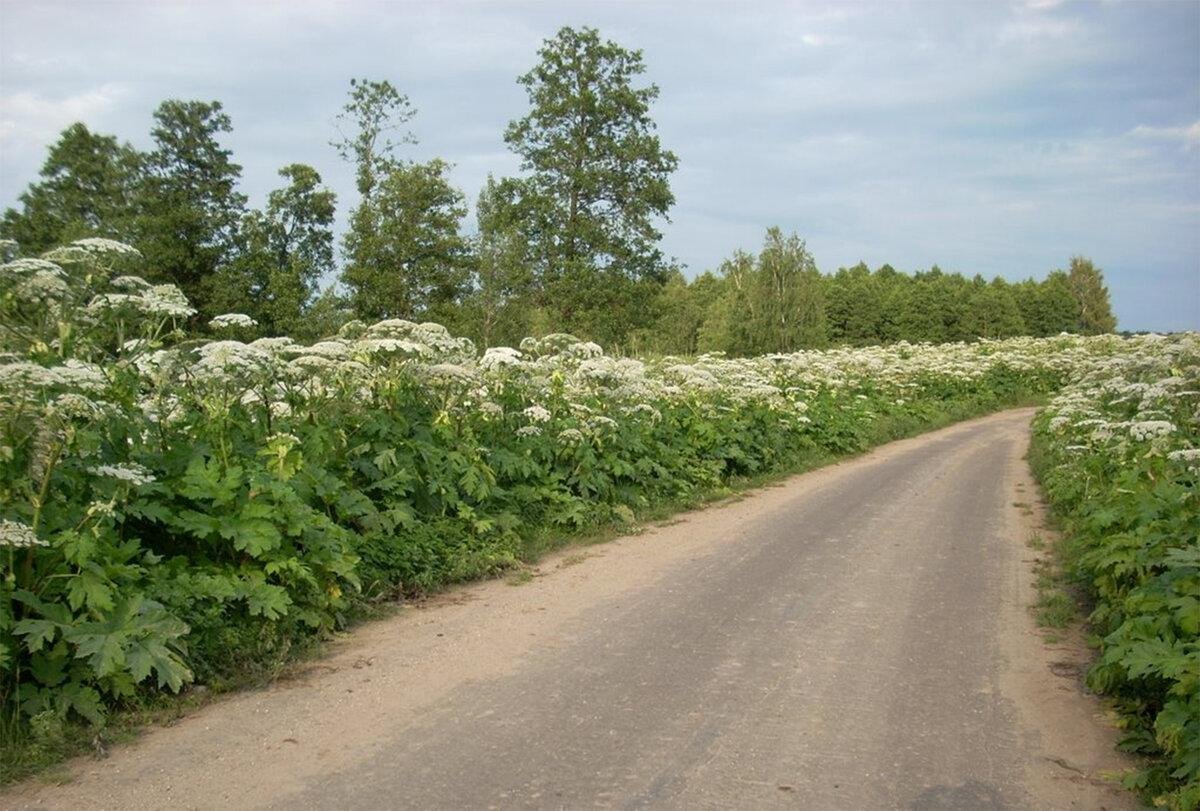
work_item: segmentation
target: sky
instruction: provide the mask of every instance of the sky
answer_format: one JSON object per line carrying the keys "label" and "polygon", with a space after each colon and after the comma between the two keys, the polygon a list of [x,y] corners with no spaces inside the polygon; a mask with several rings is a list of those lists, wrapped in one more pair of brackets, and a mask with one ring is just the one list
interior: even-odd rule
{"label": "sky", "polygon": [[165,98],[220,100],[234,121],[225,142],[243,168],[243,189],[257,205],[280,183],[277,168],[296,161],[314,165],[339,196],[340,224],[354,202],[353,174],[328,144],[351,77],[386,78],[407,94],[419,112],[410,125],[420,142],[403,153],[414,159],[443,158],[453,163],[452,181],[473,201],[487,176],[516,174],[520,163],[502,141],[505,125],[528,110],[527,96],[514,79],[534,65],[539,44],[564,25],[590,25],[625,47],[640,49],[660,96],[652,111],[663,144],[679,156],[670,221],[662,223],[664,251],[685,265],[689,277],[714,268],[735,249],[756,249],[771,224],[802,236],[823,272],[863,261],[910,271],[930,268],[1018,280],[1065,267],[1073,254],[1086,255],[1105,271],[1121,329],[1200,329],[1200,2],[959,2],[955,3],[455,2],[62,2],[0,0],[0,208],[16,204],[60,130],[76,120],[146,149],[152,111]]}

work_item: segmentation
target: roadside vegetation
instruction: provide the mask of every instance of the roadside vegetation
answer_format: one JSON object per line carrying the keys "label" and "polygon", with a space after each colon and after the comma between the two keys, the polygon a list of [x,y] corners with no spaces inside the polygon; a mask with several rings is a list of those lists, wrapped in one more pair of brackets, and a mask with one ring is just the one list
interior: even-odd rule
{"label": "roadside vegetation", "polygon": [[[1200,494],[1200,340],[1193,334],[1175,339],[1142,340],[1134,349],[1097,362],[1051,400],[1035,421],[1033,464],[1066,535],[1057,547],[1065,575],[1080,584],[1094,607],[1088,618],[1100,656],[1087,676],[1090,688],[1114,698],[1127,726],[1123,747],[1151,757],[1153,765],[1128,778],[1126,784],[1157,804],[1179,809],[1200,808]],[[1045,616],[1058,619],[1070,608],[1058,592],[1047,598],[1059,604],[1038,606]]]}
{"label": "roadside vegetation", "polygon": [[[558,333],[482,352],[437,324],[398,320],[346,324],[339,334],[308,346],[285,338],[202,340],[182,330],[193,310],[178,288],[142,281],[136,251],[119,243],[89,238],[33,258],[14,258],[0,267],[5,359],[0,366],[4,582],[0,611],[1,703],[12,738],[34,732],[51,738],[61,723],[103,724],[110,710],[149,692],[220,681],[232,667],[267,661],[345,624],[368,603],[514,567],[540,538],[633,521],[637,512],[720,488],[732,479],[788,469],[813,456],[860,451],[885,432],[893,435],[1050,392],[1085,359],[1141,344],[1108,336],[813,351],[740,360],[717,355],[644,361],[606,356],[598,345]],[[235,335],[254,326],[244,314],[213,318],[209,328]]]}

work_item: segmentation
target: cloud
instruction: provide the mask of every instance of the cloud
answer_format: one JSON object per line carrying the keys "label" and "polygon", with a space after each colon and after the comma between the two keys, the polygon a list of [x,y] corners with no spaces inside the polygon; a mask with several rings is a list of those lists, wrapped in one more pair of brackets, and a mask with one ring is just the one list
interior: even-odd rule
{"label": "cloud", "polygon": [[53,141],[61,130],[72,123],[82,121],[93,124],[115,110],[128,94],[128,88],[120,83],[108,83],[74,94],[53,99],[34,90],[0,94],[0,143],[7,148],[20,148],[30,145],[38,145]]}
{"label": "cloud", "polygon": [[1176,141],[1183,142],[1186,148],[1191,149],[1200,146],[1200,119],[1191,124],[1184,126],[1176,126],[1158,127],[1140,124],[1132,129],[1129,134],[1136,138],[1153,140]]}
{"label": "cloud", "polygon": [[1002,26],[998,33],[998,40],[1002,43],[1013,43],[1034,44],[1047,41],[1058,42],[1067,40],[1080,34],[1083,28],[1078,20],[1057,18],[1040,15],[1022,15]]}

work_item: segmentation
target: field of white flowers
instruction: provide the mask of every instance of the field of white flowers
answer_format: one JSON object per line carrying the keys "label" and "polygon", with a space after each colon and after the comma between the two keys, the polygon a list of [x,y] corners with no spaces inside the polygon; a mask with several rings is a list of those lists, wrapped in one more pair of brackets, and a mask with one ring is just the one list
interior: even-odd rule
{"label": "field of white flowers", "polygon": [[[644,508],[692,501],[740,477],[781,472],[946,421],[985,412],[1064,389],[1038,423],[1044,478],[1073,525],[1129,530],[1120,564],[1085,558],[1101,580],[1097,622],[1113,635],[1094,678],[1098,686],[1118,691],[1142,678],[1164,685],[1177,676],[1110,661],[1144,588],[1161,597],[1180,618],[1175,637],[1156,637],[1184,662],[1176,695],[1194,703],[1196,632],[1186,600],[1196,569],[1197,339],[1100,336],[814,351],[754,358],[617,358],[565,334],[482,351],[434,323],[349,323],[338,335],[308,346],[281,337],[242,341],[254,324],[236,313],[212,320],[221,340],[199,339],[183,330],[193,311],[176,288],[142,280],[137,252],[119,243],[89,238],[36,258],[12,258],[0,267],[0,521],[0,706],[7,730],[42,730],[64,723],[102,723],[111,707],[192,682],[219,683],[232,666],[282,660],[293,644],[344,624],[366,603],[496,571],[517,563],[537,538],[629,523]],[[1107,493],[1144,490],[1176,523],[1147,530],[1160,552],[1146,552],[1145,504]],[[1158,747],[1192,758],[1183,777],[1195,776],[1195,750],[1171,743],[1189,734],[1168,719],[1157,725]]]}
{"label": "field of white flowers", "polygon": [[1035,422],[1035,466],[1048,496],[1063,518],[1069,543],[1068,568],[1087,588],[1096,605],[1089,619],[1099,639],[1100,657],[1087,678],[1093,690],[1117,697],[1129,728],[1124,745],[1136,752],[1166,755],[1162,761],[1128,780],[1152,799],[1179,809],[1200,808],[1200,337],[1194,333],[1174,338],[1145,338],[1129,344],[1123,351],[1085,363]]}

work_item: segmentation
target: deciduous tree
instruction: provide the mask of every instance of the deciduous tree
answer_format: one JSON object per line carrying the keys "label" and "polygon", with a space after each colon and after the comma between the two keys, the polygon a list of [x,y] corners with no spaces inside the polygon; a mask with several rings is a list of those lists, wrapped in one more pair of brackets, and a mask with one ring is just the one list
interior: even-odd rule
{"label": "deciduous tree", "polygon": [[208,298],[216,269],[232,257],[236,248],[237,229],[245,211],[246,197],[237,190],[242,168],[231,160],[232,152],[220,145],[219,136],[232,130],[232,121],[219,102],[167,100],[155,110],[152,136],[156,145],[146,158],[146,173],[137,195],[136,246],[142,251],[148,268],[178,285],[203,317],[218,314]]}
{"label": "deciduous tree", "polygon": [[66,128],[51,147],[40,171],[40,179],[19,196],[20,209],[8,208],[0,225],[0,235],[18,242],[26,253],[35,254],[82,237],[95,236],[128,239],[134,191],[137,187],[141,170],[142,157],[131,145],[119,143],[116,137],[94,133],[84,123],[75,123]]}
{"label": "deciduous tree", "polygon": [[340,138],[332,143],[340,156],[356,166],[356,189],[365,200],[370,197],[380,175],[388,173],[396,160],[395,151],[399,144],[417,144],[416,136],[403,128],[417,113],[406,95],[402,94],[388,80],[351,79],[348,100],[337,117],[337,122]]}
{"label": "deciduous tree", "polygon": [[1105,284],[1102,271],[1094,265],[1092,261],[1082,256],[1075,256],[1071,258],[1067,276],[1070,289],[1079,309],[1078,331],[1083,334],[1098,334],[1114,332],[1116,326],[1116,319],[1112,311],[1108,289]]}
{"label": "deciduous tree", "polygon": [[702,332],[702,346],[741,355],[796,351],[802,348],[822,346],[827,342],[828,334],[822,279],[804,242],[795,234],[785,236],[778,227],[769,228],[762,249],[757,258],[740,251],[722,266],[724,290]]}
{"label": "deciduous tree", "polygon": [[544,305],[554,311],[563,328],[613,342],[639,323],[648,323],[646,281],[658,287],[671,267],[661,253],[655,219],[665,217],[674,200],[668,181],[677,164],[676,155],[662,147],[649,111],[659,92],[657,86],[635,84],[645,70],[642,53],[603,39],[594,28],[563,28],[539,50],[539,64],[517,80],[529,92],[530,112],[509,125],[504,139],[522,159],[522,169],[529,173],[516,203],[523,235],[529,245]]}
{"label": "deciduous tree", "polygon": [[323,186],[320,175],[312,166],[292,163],[278,172],[289,184],[269,193],[266,208],[248,213],[241,224],[239,255],[213,277],[215,283],[208,297],[218,309],[247,313],[256,319],[265,334],[295,334],[303,331],[304,314],[316,291],[319,280],[333,272],[333,225],[336,195]]}
{"label": "deciduous tree", "polygon": [[469,246],[459,229],[466,212],[464,196],[448,182],[448,164],[437,159],[428,162],[395,164],[378,180],[370,198],[364,199],[354,211],[345,241],[346,264],[342,276],[356,314],[365,319],[402,318],[444,319],[454,317],[451,308],[466,291],[469,279]]}

